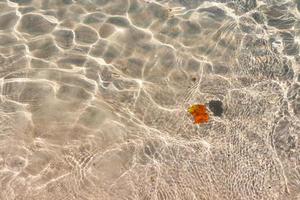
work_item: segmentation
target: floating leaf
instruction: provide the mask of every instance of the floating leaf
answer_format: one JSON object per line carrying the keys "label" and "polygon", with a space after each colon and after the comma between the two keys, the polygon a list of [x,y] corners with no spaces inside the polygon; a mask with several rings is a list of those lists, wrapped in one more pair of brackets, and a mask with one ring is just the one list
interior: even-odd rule
{"label": "floating leaf", "polygon": [[200,104],[196,104],[189,107],[188,111],[194,118],[194,123],[196,124],[208,122],[209,118],[209,116],[206,110],[206,109],[205,105]]}

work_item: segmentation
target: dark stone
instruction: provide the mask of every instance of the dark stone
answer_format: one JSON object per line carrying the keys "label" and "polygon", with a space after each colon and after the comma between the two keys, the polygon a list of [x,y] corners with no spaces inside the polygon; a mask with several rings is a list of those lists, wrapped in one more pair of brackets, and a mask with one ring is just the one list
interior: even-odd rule
{"label": "dark stone", "polygon": [[221,101],[217,100],[211,100],[209,103],[209,108],[213,113],[216,116],[221,117],[223,112],[223,105]]}

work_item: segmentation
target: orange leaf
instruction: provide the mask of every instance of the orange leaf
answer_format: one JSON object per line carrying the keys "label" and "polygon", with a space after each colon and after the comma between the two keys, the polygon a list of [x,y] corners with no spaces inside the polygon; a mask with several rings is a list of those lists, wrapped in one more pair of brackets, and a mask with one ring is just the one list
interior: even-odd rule
{"label": "orange leaf", "polygon": [[188,111],[194,118],[194,123],[196,124],[208,122],[209,118],[209,116],[206,109],[205,105],[199,104],[194,104],[196,105],[192,105],[188,110]]}

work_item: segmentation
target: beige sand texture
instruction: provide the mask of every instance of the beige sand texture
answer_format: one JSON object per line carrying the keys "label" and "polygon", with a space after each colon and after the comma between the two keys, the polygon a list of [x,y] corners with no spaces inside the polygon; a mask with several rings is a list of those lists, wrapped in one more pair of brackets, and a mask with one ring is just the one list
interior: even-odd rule
{"label": "beige sand texture", "polygon": [[[300,200],[300,59],[299,55],[300,27],[300,1],[296,0],[0,0],[0,200]],[[210,118],[208,123],[195,124],[187,109],[194,104],[207,105]],[[223,110],[218,114],[212,102],[218,102]]]}

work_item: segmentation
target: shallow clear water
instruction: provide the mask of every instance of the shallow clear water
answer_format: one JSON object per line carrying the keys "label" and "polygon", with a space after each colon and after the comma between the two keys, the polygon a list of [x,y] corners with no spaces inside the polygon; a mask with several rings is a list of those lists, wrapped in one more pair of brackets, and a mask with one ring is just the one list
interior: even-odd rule
{"label": "shallow clear water", "polygon": [[[63,199],[90,200],[244,200],[300,200],[300,149],[299,145],[300,127],[300,59],[299,55],[300,27],[300,1],[283,0],[74,0],[0,0],[0,74],[1,78],[0,117],[0,200],[59,200]],[[194,104],[207,105],[209,118],[208,123],[195,124],[187,109]]]}

